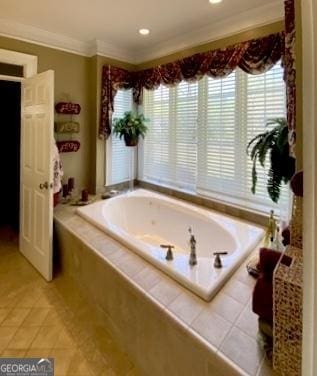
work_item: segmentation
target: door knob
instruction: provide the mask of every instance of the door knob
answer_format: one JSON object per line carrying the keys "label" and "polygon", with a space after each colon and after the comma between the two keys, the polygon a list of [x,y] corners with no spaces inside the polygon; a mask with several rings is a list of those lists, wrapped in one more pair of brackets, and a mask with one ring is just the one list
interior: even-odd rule
{"label": "door knob", "polygon": [[40,184],[39,187],[41,190],[47,189],[49,188],[53,188],[53,184],[51,183],[50,185],[47,181],[45,182]]}

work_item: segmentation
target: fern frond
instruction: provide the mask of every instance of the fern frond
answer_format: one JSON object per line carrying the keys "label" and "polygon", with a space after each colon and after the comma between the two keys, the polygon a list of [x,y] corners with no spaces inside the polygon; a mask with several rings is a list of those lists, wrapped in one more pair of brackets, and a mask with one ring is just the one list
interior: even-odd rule
{"label": "fern frond", "polygon": [[247,145],[246,150],[247,150],[247,154],[249,154],[249,150],[251,146],[254,142],[260,138],[264,137],[263,136],[263,133],[259,134],[252,139],[251,140]]}
{"label": "fern frond", "polygon": [[268,119],[266,123],[266,126],[274,125],[276,128],[276,126],[282,128],[287,127],[287,122],[286,118],[280,117],[276,118]]}
{"label": "fern frond", "polygon": [[288,127],[283,127],[277,135],[276,140],[276,146],[279,148],[280,152],[284,154],[285,152],[289,153],[288,133]]}
{"label": "fern frond", "polygon": [[270,149],[275,141],[276,135],[276,130],[273,129],[272,131],[266,133],[266,135],[263,139],[263,141],[261,145],[259,147],[259,161],[262,167],[264,167],[266,157],[267,153]]}
{"label": "fern frond", "polygon": [[277,203],[279,199],[282,180],[283,177],[281,171],[282,160],[280,159],[280,155],[278,151],[278,149],[272,149],[270,158],[271,164],[268,174],[267,190],[273,202]]}
{"label": "fern frond", "polygon": [[274,125],[274,127],[254,137],[247,145],[247,153],[250,157],[253,163],[252,168],[252,185],[251,189],[252,193],[256,193],[257,175],[256,167],[258,161],[262,167],[264,167],[269,151],[270,153],[270,167],[268,173],[267,189],[269,195],[273,202],[278,202],[282,183],[288,183],[295,171],[295,159],[289,156],[288,134],[287,121],[285,118],[277,118],[273,119],[269,119],[266,124],[267,127]]}
{"label": "fern frond", "polygon": [[257,158],[257,154],[253,160],[252,173],[252,184],[251,191],[254,195],[256,192],[257,176],[256,166]]}

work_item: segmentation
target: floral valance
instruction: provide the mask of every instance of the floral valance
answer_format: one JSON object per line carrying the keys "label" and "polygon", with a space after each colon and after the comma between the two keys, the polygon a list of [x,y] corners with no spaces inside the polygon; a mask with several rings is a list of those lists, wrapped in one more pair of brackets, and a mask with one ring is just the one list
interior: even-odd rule
{"label": "floral valance", "polygon": [[196,81],[207,75],[214,78],[219,78],[226,77],[238,67],[250,74],[257,74],[265,72],[268,70],[281,59],[284,53],[284,33],[281,32],[258,39],[251,40],[224,48],[197,54],[169,63],[145,70],[134,72],[129,72],[122,69],[108,66],[103,68],[102,85],[101,115],[100,130],[99,135],[104,138],[107,138],[111,132],[111,115],[113,111],[113,100],[117,90],[121,88],[133,88],[133,93],[134,101],[139,105],[142,101],[142,94],[143,88],[150,90],[156,89],[162,84],[169,86],[175,85],[183,80],[190,81]]}
{"label": "floral valance", "polygon": [[250,74],[257,74],[262,73],[268,70],[282,57],[284,50],[284,33],[276,33],[263,38],[244,42],[225,48],[196,54],[192,56],[181,59],[180,60],[153,68],[140,71],[135,73],[134,99],[137,104],[141,102],[142,89],[145,88],[150,90],[155,89],[161,84],[173,86],[183,80],[188,81],[193,81],[201,79],[205,75],[215,78],[219,78],[226,77],[238,67]]}
{"label": "floral valance", "polygon": [[289,141],[292,155],[295,156],[296,130],[296,69],[295,46],[296,31],[295,24],[295,0],[285,0],[285,42],[284,65],[286,87],[287,105],[287,116],[289,131]]}
{"label": "floral valance", "polygon": [[103,139],[107,139],[111,133],[111,120],[113,111],[114,99],[116,94],[119,89],[128,89],[132,87],[133,78],[132,77],[132,73],[124,69],[108,65],[103,67],[102,72],[101,103],[100,116],[99,133],[99,137]]}

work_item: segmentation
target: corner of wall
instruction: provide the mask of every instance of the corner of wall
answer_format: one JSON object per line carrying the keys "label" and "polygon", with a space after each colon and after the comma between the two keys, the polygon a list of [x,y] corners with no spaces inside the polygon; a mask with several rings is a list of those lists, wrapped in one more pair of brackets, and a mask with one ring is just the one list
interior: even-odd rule
{"label": "corner of wall", "polygon": [[89,189],[91,193],[96,193],[96,145],[97,123],[97,56],[92,56],[89,59],[88,67],[89,66],[89,85],[90,111],[91,126],[90,133],[90,157],[89,164],[90,168],[89,181]]}
{"label": "corner of wall", "polygon": [[295,5],[295,13],[296,35],[296,88],[297,86],[296,95],[296,147],[295,151],[296,155],[296,170],[298,171],[303,169],[303,94],[303,73],[302,38],[302,31],[301,2],[296,0]]}

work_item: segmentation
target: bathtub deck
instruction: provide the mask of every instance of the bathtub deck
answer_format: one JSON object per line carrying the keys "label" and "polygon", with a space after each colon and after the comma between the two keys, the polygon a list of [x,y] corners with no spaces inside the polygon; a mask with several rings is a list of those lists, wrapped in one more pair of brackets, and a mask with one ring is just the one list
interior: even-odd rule
{"label": "bathtub deck", "polygon": [[148,299],[160,308],[176,325],[180,325],[190,335],[224,360],[224,373],[226,361],[235,367],[238,374],[257,376],[274,375],[257,340],[257,316],[251,311],[251,296],[255,280],[246,273],[245,261],[211,302],[206,302],[196,296],[134,253],[99,230],[74,213],[76,208],[65,205],[60,205],[55,210],[54,219],[61,224],[87,244]]}

